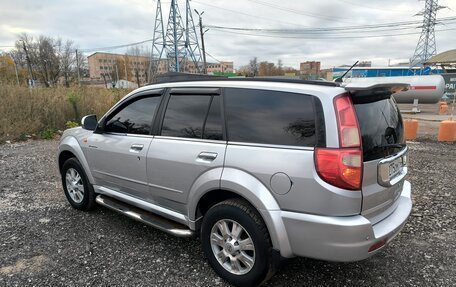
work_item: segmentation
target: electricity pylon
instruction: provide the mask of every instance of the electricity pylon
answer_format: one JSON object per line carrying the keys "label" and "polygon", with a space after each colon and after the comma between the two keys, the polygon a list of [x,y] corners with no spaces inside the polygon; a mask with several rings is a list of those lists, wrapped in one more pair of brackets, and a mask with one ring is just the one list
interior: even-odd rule
{"label": "electricity pylon", "polygon": [[435,29],[436,21],[436,17],[437,11],[445,7],[438,5],[438,0],[425,0],[425,9],[416,15],[423,15],[423,25],[421,26],[422,30],[420,37],[415,50],[414,54],[410,60],[410,67],[417,66],[415,65],[421,66],[432,56],[436,55]]}
{"label": "electricity pylon", "polygon": [[154,27],[153,40],[150,58],[148,78],[148,83],[152,82],[152,79],[156,76],[166,45],[165,35],[164,30],[162,13],[161,4],[161,0],[157,0],[157,5],[155,22]]}
{"label": "electricity pylon", "polygon": [[[186,0],[186,14],[185,25],[178,6],[177,0],[171,0],[169,17],[165,34],[161,5],[161,1],[157,0],[157,9],[154,28],[154,32],[149,69],[149,83],[157,73],[161,60],[166,59],[168,67],[168,71],[173,72],[185,72],[194,71],[201,73],[203,69],[202,60],[202,56],[194,23],[190,4],[190,0]],[[188,64],[188,60],[192,62],[193,68]]]}

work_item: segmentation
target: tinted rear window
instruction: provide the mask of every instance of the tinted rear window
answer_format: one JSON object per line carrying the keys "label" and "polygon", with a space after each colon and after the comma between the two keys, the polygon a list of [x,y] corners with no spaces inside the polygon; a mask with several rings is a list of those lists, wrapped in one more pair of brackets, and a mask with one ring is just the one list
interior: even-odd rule
{"label": "tinted rear window", "polygon": [[313,97],[309,95],[276,91],[232,88],[227,88],[225,91],[225,98],[226,116],[229,141],[269,144],[304,146],[315,146],[316,138],[315,110]]}
{"label": "tinted rear window", "polygon": [[388,97],[380,100],[371,102],[367,101],[357,101],[354,99],[355,108],[361,130],[364,161],[368,161],[383,158],[395,153],[401,150],[404,141],[403,126],[401,115],[397,106],[393,99]]}
{"label": "tinted rear window", "polygon": [[218,95],[171,95],[164,118],[161,135],[166,136],[207,139],[216,140],[222,140],[222,124],[220,108],[220,100]]}

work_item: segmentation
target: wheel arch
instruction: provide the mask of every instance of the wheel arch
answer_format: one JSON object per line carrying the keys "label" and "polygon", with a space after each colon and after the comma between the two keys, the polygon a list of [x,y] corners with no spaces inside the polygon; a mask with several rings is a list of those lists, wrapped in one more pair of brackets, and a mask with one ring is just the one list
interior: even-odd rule
{"label": "wheel arch", "polygon": [[290,246],[283,221],[281,217],[281,211],[279,206],[269,190],[261,181],[244,171],[233,168],[224,168],[220,178],[219,185],[205,190],[200,189],[192,190],[189,197],[189,215],[190,222],[193,222],[191,228],[197,230],[200,226],[201,220],[207,210],[212,206],[222,201],[233,198],[238,198],[243,199],[256,209],[265,223],[270,235],[274,249],[279,250],[282,256],[287,257],[292,257],[291,246]]}
{"label": "wheel arch", "polygon": [[89,168],[89,166],[84,154],[76,138],[72,136],[67,136],[59,143],[58,160],[57,158],[59,171],[61,173],[64,162],[69,158],[74,157],[78,160],[81,165],[91,184],[94,184],[94,180]]}

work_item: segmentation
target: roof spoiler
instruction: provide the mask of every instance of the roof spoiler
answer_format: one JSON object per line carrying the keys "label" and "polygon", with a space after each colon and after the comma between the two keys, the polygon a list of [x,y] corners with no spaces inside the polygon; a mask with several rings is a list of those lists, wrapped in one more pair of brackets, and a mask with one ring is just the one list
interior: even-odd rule
{"label": "roof spoiler", "polygon": [[405,83],[349,83],[342,86],[350,93],[353,102],[356,104],[368,103],[390,98],[394,94],[407,91],[410,89],[410,85]]}
{"label": "roof spoiler", "polygon": [[340,86],[344,88],[350,93],[355,94],[359,92],[371,91],[371,90],[387,92],[391,92],[391,94],[408,91],[410,88],[410,84],[406,83],[344,83]]}

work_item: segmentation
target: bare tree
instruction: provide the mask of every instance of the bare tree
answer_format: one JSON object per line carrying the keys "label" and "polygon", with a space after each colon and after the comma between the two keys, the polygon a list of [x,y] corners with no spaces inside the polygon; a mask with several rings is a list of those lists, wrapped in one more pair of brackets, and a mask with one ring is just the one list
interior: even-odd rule
{"label": "bare tree", "polygon": [[283,63],[281,59],[279,59],[277,63],[277,73],[280,75],[284,75],[283,67]]}
{"label": "bare tree", "polygon": [[76,63],[76,55],[73,41],[72,40],[68,40],[62,45],[60,53],[60,62],[62,75],[64,79],[64,83],[66,87],[70,87],[70,82],[73,78],[76,73],[77,76],[77,70]]}
{"label": "bare tree", "polygon": [[135,47],[130,48],[128,52],[128,54],[131,56],[129,57],[130,63],[131,67],[132,65],[133,75],[136,80],[138,87],[142,86],[141,85],[140,80],[141,62],[140,59],[141,53],[140,48],[137,46],[133,46]]}
{"label": "bare tree", "polygon": [[250,76],[255,77],[257,74],[258,76],[258,71],[259,69],[257,57],[254,57],[254,58],[250,60],[249,65]]}
{"label": "bare tree", "polygon": [[[41,35],[36,39],[25,33],[19,36],[19,40],[16,43],[16,48],[13,52],[14,58],[20,68],[26,67],[27,63],[27,58],[24,50],[27,49],[28,57],[30,62],[32,77],[34,79],[38,79],[47,87],[57,84],[60,77],[63,77],[65,86],[69,86],[71,81],[77,76],[76,61],[76,56],[74,42],[70,40],[63,41],[59,38],[55,39],[50,37]],[[83,66],[85,63],[84,57],[80,54],[80,62]]]}

